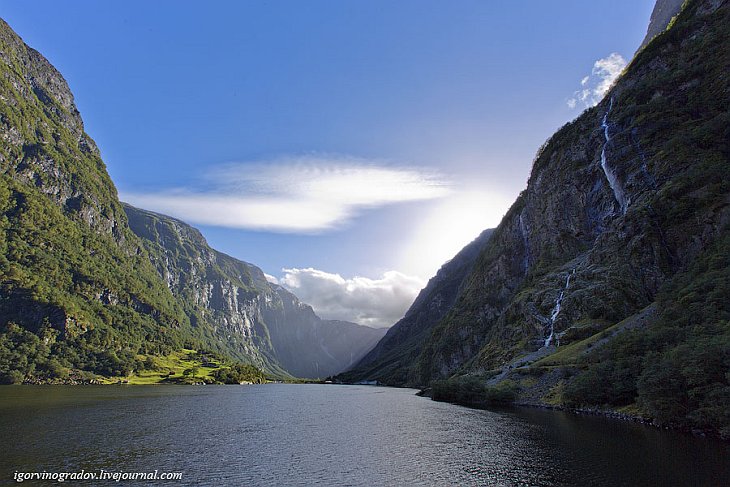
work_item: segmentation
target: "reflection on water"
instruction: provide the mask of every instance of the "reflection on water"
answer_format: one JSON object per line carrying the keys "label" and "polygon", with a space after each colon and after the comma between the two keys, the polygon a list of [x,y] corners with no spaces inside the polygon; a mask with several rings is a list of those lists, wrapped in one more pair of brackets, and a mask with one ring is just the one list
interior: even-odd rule
{"label": "reflection on water", "polygon": [[0,437],[4,442],[0,465],[0,482],[12,480],[14,471],[154,471],[183,471],[183,485],[401,485],[527,485],[550,486],[575,485],[726,485],[730,475],[730,446],[623,422],[532,409],[478,411],[416,397],[413,390],[358,386],[266,385],[262,386],[10,387],[0,388]]}

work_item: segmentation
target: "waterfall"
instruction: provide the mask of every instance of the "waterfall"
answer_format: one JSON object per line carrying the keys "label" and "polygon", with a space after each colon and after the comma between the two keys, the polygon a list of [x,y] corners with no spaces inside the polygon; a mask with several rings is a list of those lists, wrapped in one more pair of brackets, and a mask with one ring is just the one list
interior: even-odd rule
{"label": "waterfall", "polygon": [[546,347],[550,346],[555,336],[554,327],[555,322],[561,310],[562,301],[564,297],[566,291],[569,289],[571,277],[575,274],[575,268],[567,275],[566,283],[563,289],[560,293],[557,299],[548,321],[549,330],[549,334],[544,342],[544,346]]}
{"label": "waterfall", "polygon": [[609,129],[608,117],[613,105],[613,96],[610,100],[608,109],[604,115],[601,126],[603,128],[605,141],[601,153],[601,166],[608,182],[620,207],[623,215],[624,213],[625,215],[628,204],[624,191],[616,174],[608,164],[606,153],[606,149],[611,139]]}
{"label": "waterfall", "polygon": [[524,209],[519,216],[519,225],[520,231],[522,238],[524,249],[523,267],[525,275],[527,274],[529,266],[530,256],[528,233],[527,225],[524,223],[523,217]]}

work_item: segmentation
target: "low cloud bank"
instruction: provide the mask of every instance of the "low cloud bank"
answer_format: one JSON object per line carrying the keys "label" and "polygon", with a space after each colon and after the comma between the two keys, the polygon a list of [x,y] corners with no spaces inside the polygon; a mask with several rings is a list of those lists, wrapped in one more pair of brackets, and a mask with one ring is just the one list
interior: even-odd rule
{"label": "low cloud bank", "polygon": [[402,317],[425,284],[421,279],[393,271],[386,272],[378,279],[359,277],[346,279],[339,275],[312,268],[283,269],[284,274],[277,282],[297,295],[301,301],[311,305],[317,314],[324,319],[339,319],[373,327],[389,327]]}

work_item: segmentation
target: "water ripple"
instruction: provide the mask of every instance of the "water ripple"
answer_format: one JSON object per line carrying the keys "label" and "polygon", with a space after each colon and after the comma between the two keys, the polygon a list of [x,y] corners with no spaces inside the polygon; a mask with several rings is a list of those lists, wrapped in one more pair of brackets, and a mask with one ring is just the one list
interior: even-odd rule
{"label": "water ripple", "polygon": [[308,485],[383,486],[397,485],[434,486],[467,485],[529,486],[716,485],[730,477],[730,451],[726,445],[624,423],[536,410],[477,411],[416,397],[413,390],[353,386],[269,385],[262,386],[148,387],[14,387],[0,389],[0,438],[9,439],[0,458],[0,481],[11,479],[13,471],[99,471],[183,471],[183,485]]}

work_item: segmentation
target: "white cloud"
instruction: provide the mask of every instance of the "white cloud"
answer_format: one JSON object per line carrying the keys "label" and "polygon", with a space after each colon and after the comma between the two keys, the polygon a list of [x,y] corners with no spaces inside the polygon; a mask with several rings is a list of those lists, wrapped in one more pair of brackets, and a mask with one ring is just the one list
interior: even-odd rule
{"label": "white cloud", "polygon": [[605,58],[600,59],[595,62],[592,72],[592,75],[598,77],[600,81],[594,92],[597,96],[604,96],[607,92],[613,83],[627,65],[627,61],[618,53],[612,53]]}
{"label": "white cloud", "polygon": [[317,200],[335,204],[345,202],[349,205],[376,206],[395,202],[428,199],[445,195],[447,189],[439,174],[411,168],[393,168],[367,161],[349,158],[327,158],[307,156],[295,158],[284,158],[264,164],[230,164],[219,168],[211,174],[211,178],[236,191],[245,190],[267,195],[279,195],[284,194],[294,197],[307,198],[316,197]]}
{"label": "white cloud", "polygon": [[568,106],[572,109],[576,107],[579,101],[586,108],[593,106],[599,102],[605,95],[626,66],[627,62],[620,54],[614,52],[605,57],[595,61],[591,74],[581,79],[580,83],[582,88],[574,92],[572,97],[567,102]]}
{"label": "white cloud", "polygon": [[280,284],[295,294],[302,301],[310,304],[319,316],[326,319],[341,319],[375,327],[383,327],[392,325],[402,317],[425,284],[423,280],[394,271],[385,272],[380,279],[372,279],[364,277],[357,277],[346,279],[339,275],[311,268],[301,269],[282,269],[284,275],[279,280]]}
{"label": "white cloud", "polygon": [[439,174],[415,168],[392,167],[376,162],[350,158],[309,156],[294,158],[284,158],[264,163],[230,164],[216,168],[205,179],[208,189],[182,189],[151,193],[124,193],[122,198],[132,204],[177,217],[192,223],[238,228],[299,233],[315,232],[330,229],[348,221],[365,209],[403,202],[433,199],[445,196],[450,192],[448,185]]}
{"label": "white cloud", "polygon": [[265,279],[270,283],[279,285],[279,281],[276,277],[266,273],[264,273]]}

